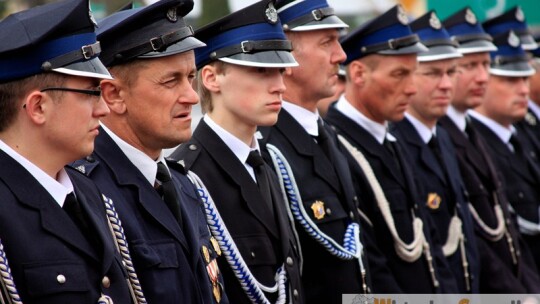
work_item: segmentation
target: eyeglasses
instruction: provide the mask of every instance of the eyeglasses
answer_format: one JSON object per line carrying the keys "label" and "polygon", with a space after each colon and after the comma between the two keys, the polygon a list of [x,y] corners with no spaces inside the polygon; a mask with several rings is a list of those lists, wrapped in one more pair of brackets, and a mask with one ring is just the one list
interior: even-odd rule
{"label": "eyeglasses", "polygon": [[101,91],[100,89],[96,90],[77,89],[73,88],[57,87],[48,87],[50,88],[45,88],[40,90],[40,92],[53,91],[62,91],[79,93],[93,96],[97,96],[97,97],[101,96]]}

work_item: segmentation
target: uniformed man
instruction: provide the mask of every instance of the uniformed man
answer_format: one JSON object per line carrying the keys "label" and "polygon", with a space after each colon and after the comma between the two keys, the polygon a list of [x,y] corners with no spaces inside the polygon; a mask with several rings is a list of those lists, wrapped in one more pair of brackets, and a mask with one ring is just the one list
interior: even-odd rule
{"label": "uniformed man", "polygon": [[[97,57],[100,51],[99,42],[96,42],[95,25],[87,0],[69,0],[36,7],[6,17],[0,24],[0,161],[0,243],[1,276],[0,303],[132,303],[122,258],[116,249],[108,224],[104,205],[105,199],[94,183],[78,172],[63,166],[92,152],[94,140],[98,133],[99,120],[109,113],[107,106],[100,99],[99,83],[101,79],[110,79],[110,75]],[[6,257],[10,267],[6,266]]]}
{"label": "uniformed man", "polygon": [[434,11],[429,11],[410,24],[411,29],[418,35],[422,43],[428,47],[429,51],[418,54],[418,68],[415,73],[417,92],[412,98],[404,119],[393,126],[393,134],[403,143],[407,153],[411,158],[415,176],[420,187],[420,198],[424,199],[421,205],[433,219],[439,238],[443,242],[443,252],[447,259],[458,286],[459,293],[479,293],[478,279],[479,275],[479,259],[472,220],[464,193],[463,183],[457,162],[453,145],[446,131],[437,125],[437,120],[445,115],[453,96],[457,77],[457,58],[462,56],[457,49],[457,43],[451,40]]}
{"label": "uniformed man", "polygon": [[196,60],[198,71],[197,81],[203,109],[206,113],[199,123],[190,141],[170,155],[197,174],[207,187],[200,193],[207,199],[206,212],[213,217],[209,222],[211,229],[218,234],[223,254],[218,260],[226,284],[228,297],[232,303],[304,303],[303,293],[300,281],[300,263],[296,243],[284,207],[283,197],[279,190],[276,177],[262,159],[255,134],[258,125],[274,125],[281,107],[281,98],[285,88],[282,77],[284,68],[298,65],[291,54],[291,43],[285,38],[273,1],[264,0],[256,3],[213,22],[198,30],[195,36],[206,43],[207,47],[196,50]]}
{"label": "uniformed man", "polygon": [[[514,124],[518,130],[525,130],[522,132],[527,132],[530,141],[533,142],[540,143],[540,73],[538,72],[540,69],[540,48],[538,48],[529,52],[533,55],[530,61],[531,66],[536,69],[536,73],[530,77],[529,82],[530,92],[529,94],[530,98],[528,104],[528,111],[523,121]],[[540,42],[540,35],[538,35],[535,40]],[[537,159],[540,159],[537,154]]]}
{"label": "uniformed man", "polygon": [[[288,184],[298,190],[292,197],[289,188],[285,190],[295,225],[295,229],[300,241],[303,260],[303,270],[302,277],[308,303],[339,303],[343,293],[369,293],[367,266],[367,262],[362,260],[362,245],[358,237],[352,238],[350,242],[344,241],[344,237],[356,229],[363,233],[357,209],[357,198],[354,192],[346,161],[336,145],[334,132],[324,125],[317,109],[320,100],[336,94],[339,75],[339,64],[345,60],[345,55],[338,41],[341,31],[349,26],[334,14],[333,8],[329,6],[326,0],[297,1],[280,1],[277,8],[286,34],[293,44],[293,54],[299,63],[299,67],[287,68],[284,75],[284,79],[287,89],[283,95],[283,109],[279,114],[278,123],[270,128],[260,128],[262,138],[260,142],[263,147],[274,146],[288,162],[290,169],[287,175],[294,177],[295,185]],[[271,155],[277,156],[268,148],[266,155],[267,162],[274,164]],[[283,170],[274,165],[275,171],[282,176]],[[283,175],[284,187],[289,181]]]}
{"label": "uniformed man", "polygon": [[[401,120],[412,97],[417,91],[413,76],[417,68],[417,53],[427,51],[426,47],[420,43],[417,35],[411,32],[406,14],[401,6],[395,6],[383,14],[366,23],[345,37],[341,43],[347,55],[346,67],[347,79],[345,93],[329,111],[326,119],[342,137],[341,142],[348,151],[347,156],[355,184],[356,192],[363,195],[377,195],[372,199],[361,200],[360,208],[367,216],[376,236],[375,241],[380,252],[368,252],[371,266],[377,263],[386,266],[378,271],[371,269],[374,291],[381,293],[414,293],[457,292],[456,282],[449,269],[430,218],[426,216],[424,208],[417,207],[426,200],[419,197],[420,193],[413,178],[412,168],[407,161],[402,147],[392,134],[387,132],[388,121],[396,122]],[[363,175],[369,177],[365,182]]]}
{"label": "uniformed man", "polygon": [[486,33],[470,8],[466,7],[447,18],[443,24],[453,39],[460,43],[459,51],[465,56],[458,59],[458,71],[459,75],[454,96],[446,116],[440,119],[439,123],[449,134],[456,149],[456,154],[464,183],[468,192],[469,206],[474,220],[480,257],[480,293],[525,293],[534,291],[538,286],[538,277],[535,272],[529,249],[522,246],[523,242],[515,227],[515,223],[509,212],[508,201],[492,159],[487,151],[487,144],[467,118],[466,111],[481,104],[485,98],[487,82],[489,78],[490,52],[496,50],[496,46],[492,43],[492,37]]}
{"label": "uniformed man", "polygon": [[122,10],[100,21],[98,34],[103,50],[100,57],[115,79],[101,82],[102,97],[112,113],[103,121],[94,151],[91,156],[74,164],[97,183],[116,202],[116,209],[125,228],[125,232],[142,288],[149,303],[222,303],[227,302],[216,260],[220,250],[216,240],[211,237],[196,189],[186,175],[183,167],[164,158],[162,149],[174,147],[190,138],[191,107],[198,102],[198,96],[191,85],[196,75],[194,49],[205,45],[193,36],[193,29],[182,20],[193,8],[193,0],[164,0],[143,8]]}
{"label": "uniformed man", "polygon": [[524,118],[527,111],[529,88],[528,78],[535,73],[534,69],[529,65],[527,56],[521,47],[519,37],[511,30],[505,33],[494,36],[494,41],[499,50],[491,53],[490,79],[487,84],[485,100],[470,113],[472,122],[480,133],[489,143],[487,151],[491,154],[502,177],[508,199],[517,218],[519,230],[531,250],[537,264],[540,265],[540,230],[539,219],[540,203],[540,169],[534,155],[530,154],[532,149],[523,138],[524,134],[519,133],[512,124]]}

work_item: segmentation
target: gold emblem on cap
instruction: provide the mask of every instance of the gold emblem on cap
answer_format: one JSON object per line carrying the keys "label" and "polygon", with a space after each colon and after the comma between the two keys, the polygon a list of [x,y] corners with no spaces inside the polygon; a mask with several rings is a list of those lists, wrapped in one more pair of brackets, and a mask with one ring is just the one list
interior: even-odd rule
{"label": "gold emblem on cap", "polygon": [[211,262],[210,261],[210,255],[209,251],[207,247],[203,245],[201,249],[206,262],[207,263]]}
{"label": "gold emblem on cap", "polygon": [[398,9],[397,16],[398,21],[404,25],[407,25],[409,21],[407,15],[402,6],[398,5]]}
{"label": "gold emblem on cap", "polygon": [[520,44],[520,40],[518,36],[513,32],[515,31],[510,31],[509,33],[508,40],[508,44],[513,47],[518,47]]}
{"label": "gold emblem on cap", "polygon": [[431,209],[435,210],[439,208],[441,201],[441,197],[436,193],[429,193],[427,199],[426,205]]}
{"label": "gold emblem on cap", "polygon": [[518,21],[523,22],[525,21],[525,16],[521,8],[519,7],[517,7],[516,14],[515,16]]}
{"label": "gold emblem on cap", "polygon": [[174,23],[175,22],[178,20],[177,12],[177,8],[175,6],[174,8],[170,8],[167,12],[166,16],[169,21]]}
{"label": "gold emblem on cap", "polygon": [[318,220],[322,219],[324,218],[326,213],[325,210],[324,206],[324,202],[317,200],[311,206],[312,211],[313,209],[314,217]]}
{"label": "gold emblem on cap", "polygon": [[276,24],[278,20],[278,15],[277,11],[273,5],[273,3],[269,3],[269,4],[265,11],[265,16],[267,21],[272,24]]}
{"label": "gold emblem on cap", "polygon": [[477,23],[477,19],[474,13],[468,8],[466,10],[465,19],[468,23],[473,24],[473,25]]}
{"label": "gold emblem on cap", "polygon": [[221,256],[222,253],[220,248],[219,245],[218,241],[214,238],[214,237],[213,235],[210,239],[211,242],[214,249],[214,250],[218,256]]}
{"label": "gold emblem on cap", "polygon": [[436,14],[433,12],[432,11],[429,22],[431,27],[438,30],[441,29],[442,26],[440,21]]}
{"label": "gold emblem on cap", "polygon": [[537,124],[537,120],[535,116],[529,112],[525,115],[525,117],[524,118],[527,123],[532,126],[536,126]]}

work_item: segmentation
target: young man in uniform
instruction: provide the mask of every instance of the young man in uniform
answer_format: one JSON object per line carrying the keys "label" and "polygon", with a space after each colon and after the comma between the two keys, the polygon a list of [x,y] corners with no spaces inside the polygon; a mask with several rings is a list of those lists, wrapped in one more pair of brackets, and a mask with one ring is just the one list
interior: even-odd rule
{"label": "young man in uniform", "polygon": [[[344,246],[344,235],[360,226],[360,220],[357,210],[358,199],[354,192],[347,164],[342,154],[337,148],[335,135],[323,122],[317,109],[320,100],[334,95],[337,89],[339,73],[339,64],[345,60],[345,54],[339,44],[340,32],[349,26],[336,16],[326,0],[299,1],[280,1],[278,9],[286,35],[294,45],[293,54],[299,63],[298,67],[287,68],[284,75],[286,90],[284,94],[283,109],[279,114],[277,124],[270,128],[260,128],[262,136],[260,143],[264,148],[275,146],[288,162],[291,169],[288,175],[293,177],[298,191],[291,197],[290,189],[284,192],[288,199],[296,230],[299,237],[303,261],[303,270],[302,277],[308,303],[336,303],[341,301],[342,294],[356,294],[369,292],[367,264],[362,259],[362,245],[359,238],[354,239],[350,245],[355,244],[357,251]],[[266,155],[267,161],[272,165],[271,150],[267,149]],[[278,175],[282,173],[281,168],[274,168]],[[360,227],[360,232],[364,234],[364,228]]]}
{"label": "young man in uniform", "polygon": [[[109,113],[104,102],[100,100],[99,84],[101,79],[110,79],[110,75],[97,57],[100,51],[99,42],[96,42],[95,26],[87,0],[68,0],[37,7],[8,16],[0,24],[0,153],[0,241],[3,245],[0,249],[2,264],[1,293],[8,288],[18,288],[18,293],[12,289],[4,302],[11,303],[131,303],[126,273],[122,266],[122,258],[116,249],[107,221],[103,197],[93,182],[77,171],[63,166],[91,153],[94,148],[94,139],[99,133],[99,120]],[[12,271],[6,274],[5,257]]]}
{"label": "young man in uniform", "polygon": [[198,97],[192,86],[196,71],[194,49],[205,45],[194,37],[191,27],[185,24],[183,17],[192,10],[193,2],[189,0],[164,0],[143,8],[122,10],[100,21],[97,34],[103,49],[100,57],[115,79],[101,82],[102,97],[112,113],[103,121],[94,151],[91,156],[74,164],[97,183],[113,200],[124,227],[127,240],[134,259],[134,266],[139,276],[142,288],[149,303],[227,303],[216,260],[220,252],[216,241],[211,238],[199,198],[183,167],[164,158],[162,149],[174,147],[190,138],[191,107],[198,102]]}
{"label": "young man in uniform", "polygon": [[[413,95],[417,93],[414,75],[417,68],[417,53],[428,50],[420,43],[417,35],[411,32],[406,14],[401,6],[395,6],[380,16],[368,22],[344,38],[341,43],[347,54],[346,68],[347,72],[347,81],[345,93],[329,111],[326,119],[343,138],[342,142],[348,151],[347,156],[353,177],[356,193],[366,196],[376,194],[374,198],[361,200],[360,209],[368,218],[375,235],[376,248],[380,251],[368,253],[374,290],[383,293],[450,293],[457,292],[456,282],[449,269],[431,220],[418,205],[422,202],[418,188],[413,177],[413,172],[400,143],[387,130],[388,123],[400,121]],[[371,266],[376,264],[385,265],[378,272]]]}
{"label": "young man in uniform", "polygon": [[[488,143],[478,133],[467,114],[467,110],[477,107],[484,101],[489,76],[490,57],[489,52],[497,49],[490,35],[485,32],[470,8],[464,8],[447,18],[443,23],[450,35],[460,43],[459,49],[464,57],[458,59],[458,79],[454,96],[446,115],[437,122],[448,132],[455,147],[459,166],[468,195],[469,205],[474,222],[480,256],[480,293],[523,293],[532,292],[538,285],[538,279],[529,250],[524,244],[515,226],[516,224],[509,212],[508,200],[492,158],[487,150]],[[492,280],[495,275],[499,280]]]}
{"label": "young man in uniform", "polygon": [[458,51],[456,42],[452,41],[434,11],[430,11],[410,24],[411,29],[418,35],[421,41],[430,50],[418,54],[418,68],[415,73],[417,93],[412,97],[404,119],[391,127],[392,132],[403,144],[413,166],[414,174],[421,192],[420,197],[424,200],[420,205],[432,219],[440,239],[443,243],[443,252],[447,259],[458,286],[459,293],[478,293],[479,264],[477,248],[472,220],[464,193],[463,183],[457,162],[453,145],[446,131],[437,125],[437,120],[445,115],[453,96],[457,79],[457,58],[462,56]]}
{"label": "young man in uniform", "polygon": [[207,197],[206,212],[213,217],[209,223],[212,230],[218,234],[223,254],[218,260],[223,273],[228,297],[232,303],[303,303],[303,293],[300,282],[300,262],[294,237],[288,219],[276,177],[262,159],[255,134],[258,126],[266,126],[275,124],[282,102],[282,95],[285,90],[282,75],[284,68],[298,65],[291,54],[291,44],[284,36],[273,1],[260,1],[254,4],[205,26],[197,31],[196,37],[206,43],[207,47],[196,50],[199,89],[205,114],[195,130],[192,139],[174,152],[172,156],[198,175],[207,187],[202,193],[203,197]]}

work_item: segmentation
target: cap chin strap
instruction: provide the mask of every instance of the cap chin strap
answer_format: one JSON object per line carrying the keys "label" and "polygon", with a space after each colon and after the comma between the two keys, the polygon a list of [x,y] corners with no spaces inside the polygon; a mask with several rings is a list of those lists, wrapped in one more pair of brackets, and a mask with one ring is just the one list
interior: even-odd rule
{"label": "cap chin strap", "polygon": [[419,38],[417,34],[413,34],[407,36],[395,39],[391,39],[387,41],[380,43],[370,45],[361,47],[361,53],[366,54],[376,53],[381,51],[392,50],[396,50],[405,47],[413,45],[419,42]]}
{"label": "cap chin strap", "polygon": [[79,49],[56,57],[48,60],[43,63],[41,67],[43,71],[50,71],[54,69],[58,68],[80,61],[89,60],[99,55],[101,51],[100,42],[95,42],[95,43],[83,46]]}
{"label": "cap chin strap", "polygon": [[292,43],[288,40],[270,40],[250,41],[246,40],[241,42],[240,44],[231,45],[217,50],[211,53],[209,57],[213,60],[220,58],[242,53],[255,53],[265,51],[292,51]]}

